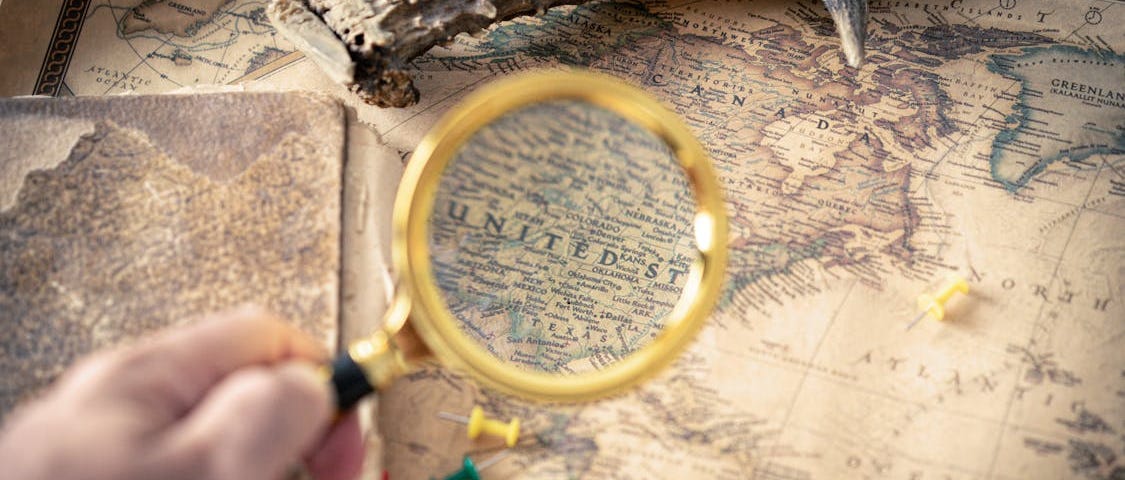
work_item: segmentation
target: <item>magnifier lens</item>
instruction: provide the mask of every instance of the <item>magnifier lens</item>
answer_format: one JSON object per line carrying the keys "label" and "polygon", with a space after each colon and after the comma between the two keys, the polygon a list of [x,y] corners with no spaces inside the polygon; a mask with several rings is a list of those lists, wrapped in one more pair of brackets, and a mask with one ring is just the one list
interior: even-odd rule
{"label": "magnifier lens", "polygon": [[567,374],[602,369],[650,344],[673,320],[670,315],[682,296],[697,252],[691,225],[696,206],[685,173],[664,141],[649,131],[609,110],[577,99],[541,102],[509,112],[481,128],[466,141],[442,174],[429,222],[428,237],[435,283],[463,333],[503,362],[534,371]]}

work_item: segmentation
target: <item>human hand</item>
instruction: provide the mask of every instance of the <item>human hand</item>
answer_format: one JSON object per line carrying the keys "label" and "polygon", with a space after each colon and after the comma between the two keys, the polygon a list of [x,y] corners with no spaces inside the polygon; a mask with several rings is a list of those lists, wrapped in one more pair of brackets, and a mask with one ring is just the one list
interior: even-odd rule
{"label": "human hand", "polygon": [[276,480],[303,459],[308,470],[316,479],[331,480],[355,477],[362,465],[363,445],[355,413],[333,424],[335,412],[332,395],[325,380],[317,375],[313,365],[326,357],[314,340],[257,309],[245,308],[141,341],[130,347],[92,355],[67,371],[43,398],[13,413],[0,436],[0,464],[5,478],[24,479],[252,479]]}

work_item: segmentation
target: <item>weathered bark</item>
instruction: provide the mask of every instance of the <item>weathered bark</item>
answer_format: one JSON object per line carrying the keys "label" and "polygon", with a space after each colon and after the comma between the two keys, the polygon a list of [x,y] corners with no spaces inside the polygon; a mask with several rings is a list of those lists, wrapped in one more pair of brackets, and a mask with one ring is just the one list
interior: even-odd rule
{"label": "weathered bark", "polygon": [[268,12],[276,27],[295,42],[299,48],[320,64],[332,78],[345,84],[367,103],[385,107],[403,107],[417,103],[418,93],[406,68],[407,63],[436,45],[451,41],[458,34],[480,31],[495,23],[518,16],[541,13],[553,6],[584,3],[588,0],[272,0]]}

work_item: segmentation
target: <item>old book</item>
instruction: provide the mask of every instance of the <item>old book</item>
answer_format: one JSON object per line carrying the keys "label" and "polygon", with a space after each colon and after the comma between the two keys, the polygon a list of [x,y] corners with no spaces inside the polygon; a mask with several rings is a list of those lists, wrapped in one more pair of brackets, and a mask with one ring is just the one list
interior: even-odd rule
{"label": "old book", "polygon": [[200,314],[252,301],[275,310],[332,347],[337,343],[339,305],[342,183],[347,126],[343,107],[317,95],[292,93],[221,93],[215,94],[52,99],[30,98],[0,100],[0,281],[0,397],[0,417],[47,385],[72,361],[88,352],[196,317]]}

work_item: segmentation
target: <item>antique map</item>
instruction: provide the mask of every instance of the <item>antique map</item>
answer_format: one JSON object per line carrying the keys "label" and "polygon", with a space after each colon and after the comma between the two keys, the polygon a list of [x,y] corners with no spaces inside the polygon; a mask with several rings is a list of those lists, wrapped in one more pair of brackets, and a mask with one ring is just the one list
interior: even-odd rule
{"label": "antique map", "polygon": [[[382,436],[382,461],[391,478],[427,478],[456,470],[463,454],[486,460],[503,445],[468,441],[462,426],[437,418],[440,411],[464,414],[477,402],[497,417],[521,416],[525,438],[507,457],[483,473],[485,478],[689,478],[1108,479],[1125,477],[1125,52],[1125,5],[1117,1],[979,0],[871,1],[867,63],[857,70],[845,66],[828,14],[814,1],[598,1],[504,24],[477,38],[464,37],[413,62],[422,102],[404,110],[356,109],[392,152],[386,162],[404,161],[426,130],[464,94],[493,79],[528,69],[575,65],[617,75],[656,95],[685,119],[710,152],[727,189],[733,254],[722,304],[694,346],[667,372],[629,394],[592,404],[564,406],[530,404],[479,389],[470,381],[440,367],[422,369],[381,395],[376,423]],[[65,68],[48,68],[43,49],[28,57],[41,78],[25,81],[24,94],[57,80],[59,93],[103,94],[128,85],[150,93],[186,84],[253,80],[280,88],[318,89],[349,98],[271,32],[252,1],[148,2],[140,25],[133,3],[79,0],[85,20]],[[917,297],[955,271],[970,281],[972,292],[950,301],[947,322],[926,320],[907,332]],[[4,0],[0,15],[19,10],[19,0]],[[99,67],[114,77],[99,84]],[[177,22],[159,21],[161,7]]]}

